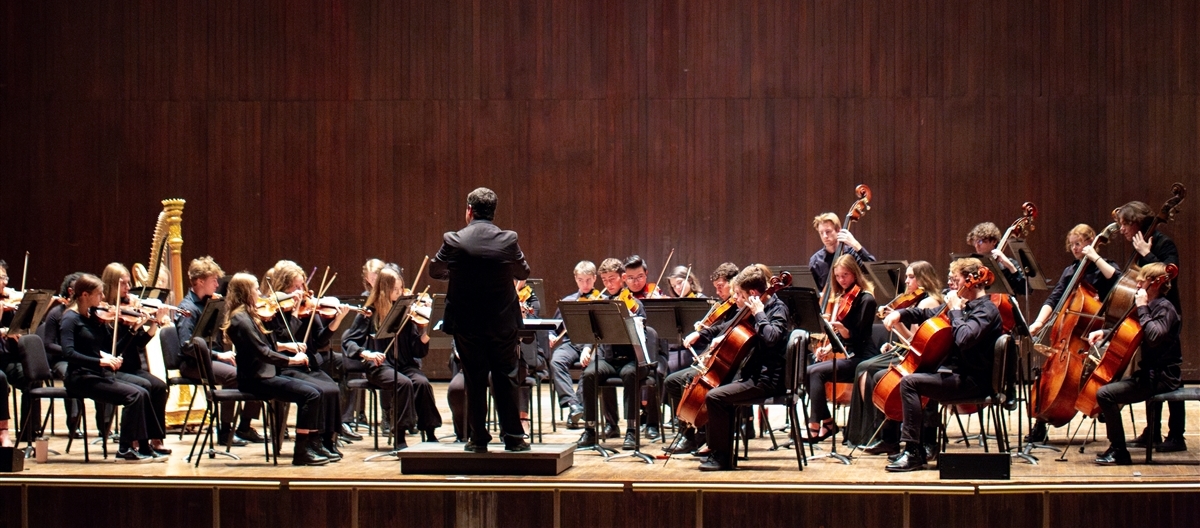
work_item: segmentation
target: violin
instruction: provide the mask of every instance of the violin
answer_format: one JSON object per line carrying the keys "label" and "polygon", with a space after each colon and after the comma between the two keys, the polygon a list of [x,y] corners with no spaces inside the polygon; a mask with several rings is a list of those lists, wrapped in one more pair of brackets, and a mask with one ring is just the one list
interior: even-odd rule
{"label": "violin", "polygon": [[410,319],[419,326],[425,326],[429,324],[429,319],[431,315],[432,303],[432,297],[423,291],[410,306]]}
{"label": "violin", "polygon": [[631,314],[636,314],[639,305],[638,301],[634,296],[630,290],[627,287],[622,289],[618,295],[615,298],[625,303],[627,308]]}
{"label": "violin", "polygon": [[90,309],[91,314],[104,323],[112,323],[118,320],[123,324],[132,327],[137,327],[146,323],[148,319],[152,318],[137,310],[129,308],[122,308],[118,310],[108,303],[102,303]]}
{"label": "violin", "polygon": [[910,291],[900,293],[889,303],[877,309],[877,316],[880,320],[893,311],[910,307],[918,303],[929,295],[922,287],[918,287]]}
{"label": "violin", "polygon": [[145,299],[140,301],[138,309],[148,316],[154,316],[159,309],[167,309],[171,312],[179,314],[185,317],[191,317],[193,313],[189,310],[180,308],[176,306],[166,304],[157,299]]}
{"label": "violin", "polygon": [[713,304],[709,311],[703,319],[695,323],[694,327],[696,331],[700,331],[706,328],[709,328],[721,320],[724,315],[732,308],[736,306],[735,297],[731,295],[728,299],[722,302]]}
{"label": "violin", "polygon": [[520,305],[523,317],[531,317],[535,315],[533,307],[529,300],[533,297],[533,289],[527,284],[517,291]]}
{"label": "violin", "polygon": [[6,312],[15,311],[23,299],[24,291],[17,291],[11,288],[5,287],[0,298],[0,311]]}

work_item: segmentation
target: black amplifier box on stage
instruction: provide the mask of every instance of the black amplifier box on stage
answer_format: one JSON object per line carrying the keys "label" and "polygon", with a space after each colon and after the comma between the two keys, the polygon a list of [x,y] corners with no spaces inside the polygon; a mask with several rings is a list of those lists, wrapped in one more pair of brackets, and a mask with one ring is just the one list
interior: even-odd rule
{"label": "black amplifier box on stage", "polygon": [[1010,480],[1011,457],[1006,453],[985,454],[987,453],[967,454],[943,453],[937,458],[937,466],[939,470],[941,479],[967,480]]}
{"label": "black amplifier box on stage", "polygon": [[22,472],[24,468],[25,454],[25,450],[21,448],[8,447],[0,448],[0,472]]}

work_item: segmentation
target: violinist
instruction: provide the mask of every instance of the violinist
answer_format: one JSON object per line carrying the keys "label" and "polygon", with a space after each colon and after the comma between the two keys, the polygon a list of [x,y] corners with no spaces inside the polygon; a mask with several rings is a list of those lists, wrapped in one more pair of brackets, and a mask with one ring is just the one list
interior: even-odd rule
{"label": "violinist", "polygon": [[677,298],[704,298],[703,289],[695,275],[688,266],[675,266],[668,275],[668,280],[670,287],[666,291],[666,297]]}
{"label": "violinist", "polygon": [[824,289],[827,282],[838,244],[843,244],[843,252],[852,256],[857,263],[872,262],[877,259],[866,250],[850,231],[842,226],[842,221],[835,213],[827,212],[814,217],[812,225],[820,237],[823,247],[810,256],[809,265],[818,289]]}
{"label": "violinist", "polygon": [[[701,325],[699,329],[684,337],[683,344],[685,348],[702,352],[707,350],[713,339],[722,334],[731,320],[736,316],[737,311],[735,306],[728,307],[707,326]],[[674,372],[667,376],[664,382],[664,391],[667,403],[673,409],[677,408],[684,391],[699,371],[693,364]],[[732,294],[732,281],[740,272],[735,263],[727,262],[718,266],[710,276],[716,297],[722,303],[730,301]],[[672,454],[692,453],[697,451],[705,442],[705,430],[698,431],[689,426],[681,430],[682,440],[664,448],[665,452]]]}
{"label": "violinist", "polygon": [[295,443],[292,464],[298,466],[315,466],[330,463],[330,458],[324,455],[321,431],[322,389],[304,380],[279,374],[278,368],[304,365],[309,358],[302,350],[290,355],[279,352],[272,332],[265,328],[255,307],[259,294],[257,278],[247,273],[236,273],[229,282],[226,301],[227,312],[221,327],[226,346],[232,346],[236,353],[239,390],[258,396],[297,404]]}
{"label": "violinist", "polygon": [[[191,343],[195,328],[209,301],[216,293],[224,273],[210,255],[191,260],[188,268],[189,290],[179,305],[187,314],[181,311],[175,321],[182,353],[180,371],[183,376],[195,379],[201,379],[200,371],[195,358],[195,349]],[[263,404],[258,401],[246,401],[235,433],[231,427],[235,409],[235,402],[221,402],[219,413],[218,441],[222,444],[234,446],[244,446],[250,443],[261,443],[265,440],[251,425],[251,420],[260,414]],[[210,347],[213,381],[224,389],[237,389],[236,354],[231,351],[224,351],[223,339],[212,339]]]}
{"label": "violinist", "polygon": [[[898,338],[898,343],[885,343],[879,355],[859,363],[855,370],[856,389],[852,392],[846,438],[851,444],[862,445],[871,441],[876,429],[880,430],[881,436],[876,444],[867,446],[864,452],[869,455],[894,454],[900,451],[898,422],[886,421],[886,416],[871,402],[876,383],[890,365],[899,361],[904,349],[901,344],[911,340],[917,325],[895,325],[892,331]],[[923,292],[914,306],[924,309],[937,308],[943,304],[942,283],[935,268],[926,261],[915,261],[906,268],[904,293]],[[893,311],[890,304],[877,310],[878,317],[884,317]]]}
{"label": "violinist", "polygon": [[[990,389],[995,341],[1003,334],[999,310],[986,294],[984,285],[968,282],[969,278],[987,273],[982,262],[974,257],[955,260],[950,267],[950,284],[952,291],[946,295],[946,306],[953,336],[950,372],[916,373],[905,376],[899,385],[903,408],[901,439],[905,444],[904,450],[897,459],[886,467],[887,471],[900,472],[922,469],[926,465],[927,453],[920,441],[925,418],[922,402],[922,396],[934,401],[982,395]],[[898,323],[908,325],[921,323],[940,314],[941,308],[908,308],[892,312],[884,320],[884,324],[890,331]]]}
{"label": "violinist", "polygon": [[[21,407],[21,416],[41,416],[40,409],[40,400],[29,396],[27,391],[34,387],[25,372],[18,350],[17,342],[6,335],[11,320],[15,313],[15,306],[13,310],[5,310],[0,318],[0,366],[5,379],[4,388],[11,386],[22,390]],[[0,259],[0,291],[10,295],[14,292],[7,287],[9,280],[7,263]],[[27,428],[21,431],[21,437],[16,441],[21,442],[32,441],[33,428]],[[7,401],[3,404],[4,416],[8,413]],[[4,391],[0,396],[8,398],[8,392]]]}
{"label": "violinist", "polygon": [[743,366],[733,381],[709,391],[705,401],[708,413],[708,442],[712,453],[698,467],[702,471],[729,470],[733,469],[733,430],[736,404],[777,395],[784,391],[784,376],[789,315],[786,305],[775,296],[762,297],[768,287],[768,275],[759,265],[751,265],[742,270],[734,280],[734,295],[739,309],[748,310],[752,318],[755,334],[748,345],[752,348]]}
{"label": "violinist", "polygon": [[[52,374],[56,379],[65,380],[68,369],[68,364],[61,347],[61,323],[67,307],[61,303],[55,303],[48,311],[37,329],[37,333],[43,342]],[[66,403],[68,418],[68,428],[71,438],[82,439],[83,435],[79,428],[82,411],[82,401],[77,399],[68,399]],[[59,296],[65,299],[70,299],[73,295],[73,287],[75,280],[82,276],[83,272],[76,272],[65,276],[60,286]],[[100,415],[98,414],[97,426],[101,425]]]}
{"label": "violinist", "polygon": [[807,367],[810,407],[808,442],[813,443],[826,439],[838,431],[838,427],[828,409],[824,387],[826,382],[851,382],[858,364],[879,354],[879,350],[872,340],[872,329],[878,304],[873,295],[873,286],[852,255],[845,254],[838,258],[833,267],[833,293],[835,301],[830,311],[825,314],[832,329],[845,346],[846,358],[833,358],[832,343],[824,345],[814,353],[815,363]]}
{"label": "violinist", "polygon": [[1017,261],[1006,256],[997,246],[1001,238],[1001,231],[993,222],[984,222],[974,226],[967,236],[967,243],[973,246],[975,254],[991,256],[1000,267],[1006,279],[1012,287],[1014,292],[1021,293],[1027,291],[1027,283],[1026,278]]}
{"label": "violinist", "polygon": [[[1131,465],[1132,461],[1126,446],[1120,410],[1122,405],[1143,401],[1154,395],[1174,391],[1182,385],[1181,376],[1182,355],[1180,341],[1181,319],[1178,312],[1165,295],[1171,287],[1166,264],[1158,262],[1148,264],[1141,269],[1138,280],[1138,290],[1135,295],[1136,315],[1142,329],[1141,354],[1137,369],[1130,378],[1112,382],[1099,389],[1096,398],[1104,417],[1110,447],[1094,461],[1101,465]],[[1098,330],[1088,334],[1088,343],[1095,345],[1104,339],[1106,331]]]}
{"label": "violinist", "polygon": [[[10,368],[11,361],[7,356],[7,336],[0,336],[0,356],[4,356],[4,368],[0,370],[0,395],[5,401],[0,404],[0,447],[12,447],[14,444],[9,432],[10,410],[8,404],[9,385],[6,373]],[[0,259],[0,292],[4,291],[8,284],[7,263]]]}
{"label": "violinist", "polygon": [[341,306],[328,324],[313,310],[306,314],[298,314],[304,307],[304,299],[309,298],[305,289],[306,274],[294,261],[280,260],[267,273],[271,291],[290,297],[296,302],[291,310],[280,309],[264,326],[273,333],[278,351],[290,353],[304,353],[308,359],[305,364],[285,366],[280,375],[301,379],[321,390],[320,416],[322,436],[318,453],[335,463],[342,458],[337,443],[338,432],[351,438],[361,439],[360,435],[346,435],[341,420],[342,411],[339,386],[323,369],[325,365],[336,359],[330,353],[321,351],[328,348],[332,335],[349,311],[349,307]]}
{"label": "violinist", "polygon": [[[580,427],[579,422],[584,413],[584,406],[580,403],[579,395],[571,376],[570,369],[579,360],[583,346],[573,344],[564,330],[563,334],[551,336],[550,345],[553,350],[550,365],[551,378],[561,408],[568,409],[568,428],[575,429]],[[600,297],[600,292],[594,288],[596,277],[596,266],[592,261],[584,260],[576,264],[573,270],[573,276],[577,287],[577,291],[563,298],[562,301],[573,301],[586,300]],[[561,309],[555,313],[555,319],[561,319]],[[615,407],[615,397],[612,402]]]}
{"label": "violinist", "polygon": [[[653,352],[649,357],[656,358],[657,366],[653,382],[642,383],[640,402],[642,406],[642,412],[638,418],[645,431],[647,438],[652,440],[659,438],[658,421],[659,406],[657,402],[658,394],[652,389],[667,373],[667,357]],[[655,283],[649,283],[647,273],[648,264],[636,253],[625,260],[623,278],[626,288],[635,300],[663,297],[662,289]],[[661,352],[658,342],[657,331],[646,325],[645,330],[646,344]],[[627,433],[623,449],[630,450],[635,446],[631,443],[631,436]],[[645,317],[644,309],[639,317]]]}
{"label": "violinist", "polygon": [[[623,449],[632,450],[636,447],[638,434],[636,420],[639,399],[634,389],[638,367],[638,360],[631,345],[603,345],[596,347],[587,344],[581,353],[580,363],[584,370],[580,382],[583,389],[583,399],[585,427],[578,442],[579,447],[590,447],[596,445],[596,433],[597,405],[596,392],[598,379],[606,379],[619,373],[623,381],[625,414],[627,421],[627,429]],[[602,261],[598,271],[605,289],[600,296],[605,299],[618,298],[628,290],[623,286],[629,283],[623,275],[625,267],[619,259],[609,258]],[[619,429],[613,419],[605,430],[605,438],[619,437]],[[635,316],[644,317],[645,313],[641,301],[633,300],[634,306],[631,310]],[[648,346],[651,340],[648,327],[646,339]],[[644,267],[641,282],[644,287]]]}
{"label": "violinist", "polygon": [[[167,384],[149,371],[145,362],[146,346],[169,316],[166,308],[160,308],[155,313],[145,314],[140,317],[118,317],[118,338],[122,342],[127,343],[128,347],[118,348],[117,352],[122,361],[115,377],[129,383],[136,384],[147,390],[151,397],[152,409],[156,423],[155,435],[150,436],[151,445],[158,454],[169,455],[172,451],[162,445],[163,435],[156,432],[165,429],[165,413],[169,392]],[[130,294],[131,282],[130,275],[126,267],[116,261],[106,266],[101,277],[105,287],[105,301],[120,313],[129,308],[137,309],[136,298]]]}
{"label": "violinist", "polygon": [[658,286],[653,283],[648,283],[647,266],[646,262],[638,255],[632,255],[625,260],[623,271],[623,278],[625,285],[633,296],[638,300],[659,295],[660,293]]}
{"label": "violinist", "polygon": [[369,365],[367,376],[372,384],[383,389],[382,405],[386,416],[392,417],[392,430],[395,436],[394,449],[402,449],[407,446],[405,431],[415,426],[422,430],[427,441],[436,441],[436,429],[441,426],[441,419],[430,382],[421,370],[418,360],[426,356],[429,351],[427,325],[421,325],[410,319],[400,328],[396,337],[385,340],[375,338],[381,323],[404,292],[404,280],[393,269],[381,268],[366,304],[371,310],[371,314],[359,313],[342,337],[342,347],[348,358],[364,361]]}
{"label": "violinist", "polygon": [[[1072,254],[1074,260],[1064,270],[1057,284],[1042,306],[1035,320],[1029,326],[1030,335],[1036,335],[1042,330],[1063,297],[1069,293],[1066,289],[1084,259],[1088,260],[1090,266],[1081,278],[1096,290],[1100,299],[1104,299],[1119,278],[1116,261],[1101,258],[1092,245],[1097,233],[1087,224],[1078,224],[1068,232],[1065,248]],[[1044,420],[1038,419],[1025,439],[1025,443],[1044,443],[1047,439],[1047,425]]]}
{"label": "violinist", "polygon": [[[99,319],[96,309],[102,305],[105,295],[104,283],[94,275],[84,274],[75,281],[70,303],[62,318],[61,341],[63,353],[69,364],[65,385],[73,396],[89,398],[99,402],[123,406],[119,447],[116,457],[118,461],[138,463],[166,460],[161,449],[154,449],[149,439],[165,437],[160,419],[155,412],[151,394],[142,384],[131,383],[115,375],[122,365],[125,357],[113,353],[113,329]],[[144,333],[138,335],[124,331],[123,341],[141,340]],[[130,349],[129,344],[118,341],[117,349]]]}
{"label": "violinist", "polygon": [[364,290],[361,295],[365,296],[369,296],[374,287],[378,274],[386,265],[382,260],[375,258],[371,258],[366,261],[362,269],[362,283]]}
{"label": "violinist", "polygon": [[[1160,230],[1156,230],[1148,239],[1144,234],[1154,221],[1155,216],[1150,207],[1142,201],[1132,201],[1121,206],[1116,213],[1122,236],[1131,243],[1133,249],[1136,253],[1136,264],[1142,267],[1155,262],[1179,265],[1178,249],[1173,240]],[[1168,405],[1169,414],[1167,438],[1160,443],[1158,438],[1153,439],[1152,445],[1158,452],[1174,452],[1187,450],[1184,435],[1186,414],[1183,401],[1170,401]],[[1182,320],[1182,308],[1180,303],[1178,277],[1170,281],[1171,286],[1163,291],[1163,295],[1171,303]],[[1130,443],[1131,447],[1146,447],[1145,429],[1143,433]],[[1162,402],[1146,403],[1161,410]]]}

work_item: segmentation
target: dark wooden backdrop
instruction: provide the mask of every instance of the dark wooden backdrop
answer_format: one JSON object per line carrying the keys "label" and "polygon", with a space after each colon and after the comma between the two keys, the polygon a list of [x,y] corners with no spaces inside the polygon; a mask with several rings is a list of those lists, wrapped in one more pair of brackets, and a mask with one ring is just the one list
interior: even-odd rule
{"label": "dark wooden backdrop", "polygon": [[[1062,236],[1075,223],[1107,224],[1112,208],[1135,198],[1160,206],[1174,181],[1194,182],[1200,148],[1200,10],[1193,1],[893,0],[866,2],[739,0],[303,0],[3,1],[0,67],[0,249],[18,286],[22,252],[31,251],[30,286],[51,288],[70,270],[99,271],[107,261],[145,261],[160,198],[184,197],[184,260],[210,253],[228,270],[261,273],[279,257],[340,272],[333,293],[357,293],[359,267],[368,256],[397,261],[411,273],[439,247],[441,233],[461,226],[466,193],[476,186],[492,186],[502,197],[498,223],[517,230],[533,268],[555,298],[570,292],[575,261],[641,253],[656,276],[669,250],[704,276],[721,261],[801,264],[819,245],[809,219],[823,211],[845,212],[859,182],[874,189],[873,208],[853,230],[880,259],[928,259],[943,268],[950,252],[969,251],[964,234],[979,220],[1008,225],[1028,199],[1042,212],[1030,243],[1052,276],[1068,263]],[[1189,204],[1167,232],[1180,242],[1185,313],[1199,310],[1194,243],[1200,216]],[[1130,250],[1122,241],[1104,252],[1123,262]],[[1186,344],[1200,335],[1187,317]],[[1187,345],[1190,366],[1200,359]]]}

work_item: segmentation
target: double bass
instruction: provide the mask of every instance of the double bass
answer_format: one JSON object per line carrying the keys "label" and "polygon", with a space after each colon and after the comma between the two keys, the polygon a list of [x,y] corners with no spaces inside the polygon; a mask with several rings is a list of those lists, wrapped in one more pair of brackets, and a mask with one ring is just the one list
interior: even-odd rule
{"label": "double bass", "polygon": [[[995,248],[1001,252],[1005,250],[1009,241],[1015,238],[1025,239],[1035,228],[1034,224],[1037,214],[1037,207],[1031,202],[1024,202],[1021,207],[1022,211],[1022,216],[1015,220],[1005,232]],[[1004,294],[991,294],[990,299],[997,307],[1001,316],[1003,330],[1007,333],[1012,331],[1016,323],[1014,316],[1014,307],[1011,298]]]}
{"label": "double bass", "polygon": [[[858,197],[852,204],[842,223],[843,227],[848,230],[851,224],[861,218],[863,214],[870,209],[870,203],[872,195],[870,188],[864,184],[860,184],[855,189],[856,196]],[[833,302],[832,295],[833,272],[831,267],[830,275],[827,279],[821,296],[820,307],[821,311],[828,311],[829,305]],[[836,247],[832,262],[836,262],[838,258],[842,255],[844,248],[844,243],[839,241]]]}
{"label": "double bass", "polygon": [[[683,422],[697,428],[707,424],[706,398],[709,391],[720,386],[738,371],[748,358],[750,350],[749,344],[756,335],[753,318],[749,309],[743,307],[738,312],[725,331],[719,338],[720,342],[704,356],[703,361],[696,367],[699,371],[692,381],[685,389],[676,410],[676,416]],[[785,271],[779,275],[771,278],[767,290],[762,293],[763,297],[774,295],[777,291],[790,285],[792,281],[791,274]]]}
{"label": "double bass", "polygon": [[[904,420],[899,385],[905,375],[936,371],[953,349],[954,341],[953,330],[949,318],[949,303],[946,303],[940,312],[920,325],[908,345],[909,351],[900,363],[889,366],[888,370],[876,385],[872,398],[874,405],[890,419],[899,422]],[[977,286],[988,287],[994,282],[994,276],[988,268],[980,267],[976,272],[968,275],[960,287],[960,290]]]}

